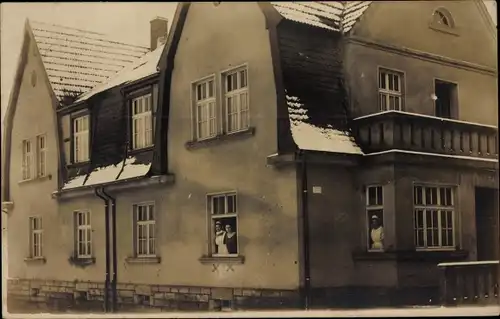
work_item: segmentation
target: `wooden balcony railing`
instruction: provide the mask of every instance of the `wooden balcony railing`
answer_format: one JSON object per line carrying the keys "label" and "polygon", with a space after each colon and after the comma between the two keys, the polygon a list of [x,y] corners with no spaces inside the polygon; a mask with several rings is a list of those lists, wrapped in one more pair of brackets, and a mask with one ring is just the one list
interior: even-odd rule
{"label": "wooden balcony railing", "polygon": [[437,265],[441,272],[440,289],[441,301],[443,305],[492,304],[498,304],[499,300],[498,294],[499,294],[498,276],[499,272],[499,261],[479,261],[475,262],[465,262],[443,263]]}
{"label": "wooden balcony railing", "polygon": [[355,133],[365,153],[372,153],[394,149],[420,152],[496,159],[498,158],[497,127],[429,116],[397,111],[387,111],[354,119]]}

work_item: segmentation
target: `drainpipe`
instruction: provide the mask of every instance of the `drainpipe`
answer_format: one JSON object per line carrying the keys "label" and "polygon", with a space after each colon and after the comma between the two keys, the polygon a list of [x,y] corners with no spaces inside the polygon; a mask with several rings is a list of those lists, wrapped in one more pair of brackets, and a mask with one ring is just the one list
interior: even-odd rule
{"label": "drainpipe", "polygon": [[116,224],[116,199],[105,192],[104,187],[102,190],[103,195],[111,202],[111,225],[112,231],[111,229],[112,243],[112,272],[113,274],[111,282],[112,298],[112,312],[117,312],[117,247]]}
{"label": "drainpipe", "polygon": [[307,173],[306,158],[306,154],[302,149],[299,152],[301,167],[301,208],[303,224],[303,240],[304,262],[304,280],[305,278],[303,295],[304,309],[306,310],[310,309],[311,297],[310,270],[310,255],[309,230],[308,207],[308,192]]}
{"label": "drainpipe", "polygon": [[110,263],[109,240],[109,227],[108,200],[99,192],[100,188],[95,188],[95,195],[103,200],[105,205],[105,230],[106,228],[105,235],[105,283],[104,300],[104,304],[105,312],[109,312],[109,297],[110,275]]}

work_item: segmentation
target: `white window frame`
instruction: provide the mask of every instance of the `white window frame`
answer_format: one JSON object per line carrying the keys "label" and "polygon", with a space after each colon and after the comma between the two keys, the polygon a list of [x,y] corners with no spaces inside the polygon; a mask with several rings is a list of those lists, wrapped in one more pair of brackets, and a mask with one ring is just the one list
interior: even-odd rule
{"label": "white window frame", "polygon": [[[403,111],[404,99],[404,73],[394,70],[392,70],[380,67],[378,70],[378,96],[379,110],[381,112],[394,110],[399,111]],[[397,99],[398,102],[394,109],[390,109],[390,102],[391,98]],[[393,86],[391,89],[389,86],[389,80],[392,76],[393,81]],[[383,77],[385,81],[385,87],[382,87],[382,83],[381,78]],[[382,101],[385,101],[385,107],[384,109]],[[395,84],[394,83],[397,83],[397,89]]]}
{"label": "white window frame", "polygon": [[[225,126],[225,132],[228,134],[236,133],[242,131],[248,130],[250,127],[250,110],[249,87],[248,65],[245,65],[222,72],[224,100]],[[229,81],[233,75],[236,75],[236,89],[229,90]],[[235,102],[235,111],[230,114],[229,105],[229,100]],[[230,126],[232,116],[234,116],[236,120],[235,125]],[[244,75],[244,82],[240,76],[242,72]],[[246,107],[242,106],[242,101],[245,101]]]}
{"label": "white window frame", "polygon": [[[135,236],[134,241],[134,255],[139,258],[157,257],[156,236],[157,231],[156,228],[156,218],[157,214],[155,204],[154,202],[143,202],[134,204],[133,205],[134,227],[134,232]],[[147,219],[140,220],[139,208],[144,208]],[[145,240],[145,250],[141,249],[141,244],[142,240]],[[145,229],[145,238],[140,238],[141,229],[143,232]],[[151,229],[153,230],[153,234],[151,234]]]}
{"label": "white window frame", "polygon": [[30,258],[35,259],[40,259],[44,258],[43,255],[43,228],[42,217],[38,216],[29,217],[29,235],[30,233],[29,244]]}
{"label": "white window frame", "polygon": [[[384,186],[379,184],[374,184],[372,185],[367,185],[365,189],[365,216],[366,232],[367,236],[366,240],[367,250],[369,252],[379,252],[384,251],[385,247],[385,240],[383,241],[383,245],[384,249],[375,249],[371,248],[370,241],[370,222],[372,214],[371,212],[376,211],[382,211],[382,225],[384,232],[385,236],[385,218],[384,213],[385,215],[384,204]],[[375,198],[378,199],[378,192],[380,189],[382,196],[382,202],[374,205],[370,204],[369,199],[369,190],[375,188],[376,190],[376,194]]]}
{"label": "white window frame", "polygon": [[[76,235],[75,233],[76,254],[77,258],[92,258],[92,249],[93,251],[92,242],[92,235],[91,218],[91,214],[89,210],[79,210],[74,212],[75,214],[75,227]],[[82,240],[80,240],[80,234],[82,234]],[[81,249],[81,245],[83,245],[83,249]]]}
{"label": "white window frame", "polygon": [[[90,131],[89,127],[90,121],[90,117],[88,114],[86,115],[79,116],[72,119],[73,131],[73,137],[72,135],[73,143],[73,159],[74,163],[78,163],[87,162],[89,159],[89,145]],[[83,130],[82,128],[83,123]]]}
{"label": "white window frame", "polygon": [[[238,195],[237,191],[226,191],[228,192],[213,193],[207,194],[207,213],[209,221],[209,252],[210,256],[215,257],[238,257],[240,254],[239,226],[238,213]],[[236,232],[237,246],[237,254],[223,254],[213,253],[214,249],[213,248],[215,237],[214,238],[215,228],[215,220],[224,218],[234,218],[236,222],[236,226],[234,230]],[[224,213],[220,214],[215,214],[214,209],[214,200],[220,198],[224,198]],[[229,212],[228,207],[228,197],[234,197],[234,212]]]}
{"label": "white window frame", "polygon": [[131,149],[135,150],[137,149],[141,149],[153,146],[154,135],[153,110],[153,100],[152,93],[148,93],[137,97],[133,98],[130,105],[131,109],[131,143],[132,141]]}
{"label": "white window frame", "polygon": [[22,141],[22,179],[23,181],[28,180],[30,180],[34,178],[34,167],[33,144],[31,139],[26,139]]}
{"label": "white window frame", "polygon": [[[217,87],[215,75],[212,75],[192,83],[192,99],[194,116],[193,117],[194,132],[195,138],[198,141],[209,139],[218,135],[217,118],[217,96],[216,98]],[[210,94],[210,81],[212,84],[212,96],[208,95]],[[200,130],[200,126],[204,124],[203,129]],[[200,88],[200,95],[198,89],[198,88]]]}
{"label": "white window frame", "polygon": [[47,174],[46,170],[47,166],[46,162],[47,158],[47,138],[46,134],[41,134],[43,135],[38,135],[36,139],[38,141],[36,142],[37,148],[37,177],[42,178],[40,177],[45,177]]}
{"label": "white window frame", "polygon": [[[416,250],[422,250],[426,251],[431,250],[455,250],[457,243],[457,233],[455,198],[456,191],[456,187],[445,185],[434,185],[414,184],[413,189],[414,217],[413,215],[414,227],[414,239]],[[434,225],[427,223],[427,211],[434,212],[437,214],[437,225],[436,225],[438,233],[437,245],[430,245],[427,241],[427,232],[433,230],[428,227],[434,228]],[[426,189],[436,189],[436,205],[430,205],[426,204],[427,198],[426,199],[427,194]],[[442,230],[444,229],[452,232],[452,243],[449,245],[443,245]],[[441,217],[442,212],[447,212],[451,213],[451,227],[443,227]],[[450,190],[451,194],[451,204],[447,206],[442,205],[443,200],[441,190]],[[422,204],[417,204],[416,201],[417,186],[421,188]],[[419,246],[418,230],[423,230],[423,246]],[[418,228],[417,215],[421,210],[422,214],[422,228]]]}

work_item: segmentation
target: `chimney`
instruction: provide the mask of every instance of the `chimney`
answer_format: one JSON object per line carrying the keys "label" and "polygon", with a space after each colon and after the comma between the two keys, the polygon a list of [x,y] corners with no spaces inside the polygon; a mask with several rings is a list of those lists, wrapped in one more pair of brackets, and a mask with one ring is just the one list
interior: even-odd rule
{"label": "chimney", "polygon": [[150,50],[152,51],[156,49],[160,44],[165,42],[167,37],[168,29],[168,19],[160,17],[155,17],[154,19],[150,21]]}

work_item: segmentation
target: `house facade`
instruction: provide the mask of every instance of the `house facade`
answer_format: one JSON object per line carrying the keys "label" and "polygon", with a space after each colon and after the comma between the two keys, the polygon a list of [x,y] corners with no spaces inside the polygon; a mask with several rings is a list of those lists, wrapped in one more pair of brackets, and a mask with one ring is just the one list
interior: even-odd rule
{"label": "house facade", "polygon": [[[105,303],[106,309],[129,305],[171,309],[237,309],[422,304],[436,303],[439,282],[437,264],[444,261],[498,260],[498,174],[496,33],[482,1],[448,1],[388,2],[354,1],[346,2],[179,3],[168,37],[164,19],[151,21],[151,49],[128,47],[127,64],[75,94],[60,93],[50,73],[50,61],[28,55],[44,44],[27,30],[26,61],[20,68],[18,91],[10,103],[4,171],[9,172],[4,197],[9,231],[9,294],[36,301],[59,300]],[[30,154],[45,172],[36,183],[26,177]],[[33,126],[26,108],[35,101],[48,108],[36,116],[39,127]],[[44,86],[36,91],[30,71],[38,67]],[[37,138],[36,146],[26,145],[20,130]],[[35,192],[26,201],[25,192]],[[46,140],[37,136],[48,131]],[[404,23],[408,28],[393,27]]]}

